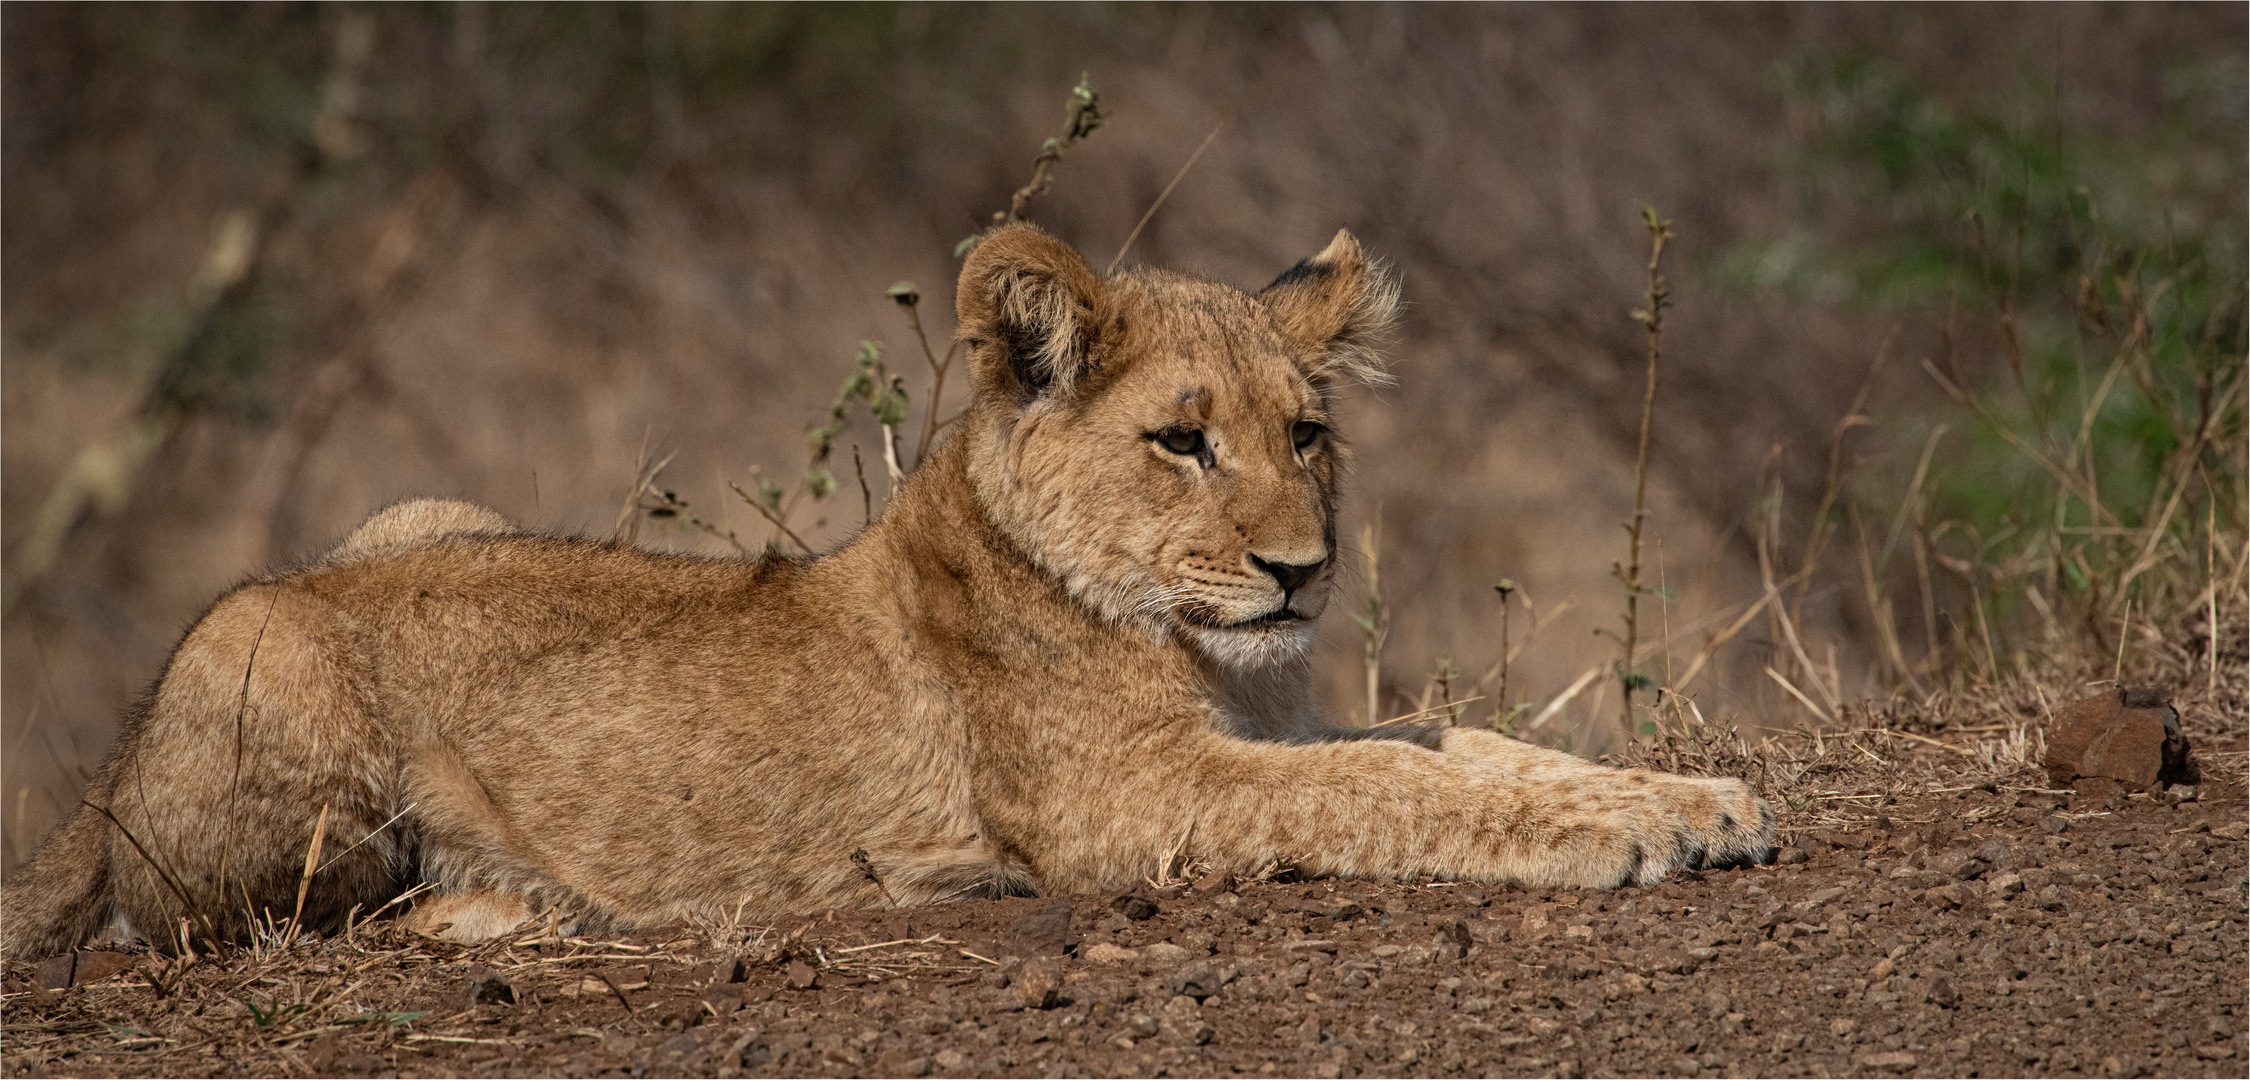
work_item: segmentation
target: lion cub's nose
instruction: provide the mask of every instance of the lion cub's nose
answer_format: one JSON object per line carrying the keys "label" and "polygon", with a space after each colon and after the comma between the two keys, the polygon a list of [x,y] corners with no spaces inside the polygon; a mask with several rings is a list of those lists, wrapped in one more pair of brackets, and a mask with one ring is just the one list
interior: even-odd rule
{"label": "lion cub's nose", "polygon": [[1326,564],[1326,559],[1304,564],[1295,564],[1271,562],[1251,553],[1248,558],[1256,568],[1272,576],[1286,593],[1295,593]]}

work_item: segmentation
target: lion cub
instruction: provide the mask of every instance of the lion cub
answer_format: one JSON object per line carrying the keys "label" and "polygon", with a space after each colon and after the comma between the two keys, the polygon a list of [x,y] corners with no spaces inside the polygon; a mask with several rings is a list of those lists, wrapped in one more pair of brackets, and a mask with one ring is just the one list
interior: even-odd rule
{"label": "lion cub", "polygon": [[64,949],[115,923],[152,938],[242,933],[258,915],[287,916],[323,808],[329,853],[304,902],[307,927],[335,926],[425,880],[436,887],[412,915],[421,928],[463,940],[502,934],[535,917],[589,926],[656,922],[722,911],[765,915],[1031,891],[1074,893],[1126,888],[1176,849],[1237,871],[1291,856],[1311,872],[1367,877],[1418,874],[1575,888],[1651,883],[1675,866],[1759,861],[1769,856],[1773,817],[1741,782],[1608,769],[1481,730],[1357,730],[1326,726],[1308,699],[1307,642],[1333,590],[1338,463],[1330,399],[1344,381],[1381,377],[1371,343],[1392,316],[1396,293],[1347,232],[1256,295],[1159,269],[1098,276],[1072,248],[1032,226],[1008,226],[973,250],[958,280],[958,318],[974,379],[972,408],[876,523],[843,550],[817,558],[708,559],[515,531],[490,511],[453,502],[411,502],[379,514],[322,561],[237,588],[188,632],[85,796],[8,890],[3,945],[13,954]]}

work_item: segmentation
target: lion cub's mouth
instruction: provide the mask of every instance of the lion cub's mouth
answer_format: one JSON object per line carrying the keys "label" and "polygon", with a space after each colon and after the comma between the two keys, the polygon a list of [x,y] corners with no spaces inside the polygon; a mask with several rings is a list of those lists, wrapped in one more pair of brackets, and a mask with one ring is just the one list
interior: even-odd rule
{"label": "lion cub's mouth", "polygon": [[1281,624],[1299,621],[1306,621],[1306,617],[1288,608],[1284,607],[1231,625],[1235,627],[1252,627]]}

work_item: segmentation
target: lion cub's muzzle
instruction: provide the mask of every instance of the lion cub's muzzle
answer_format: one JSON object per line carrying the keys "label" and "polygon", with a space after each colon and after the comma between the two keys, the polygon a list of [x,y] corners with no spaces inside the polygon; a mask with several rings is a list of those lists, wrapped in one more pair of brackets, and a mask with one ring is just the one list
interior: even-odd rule
{"label": "lion cub's muzzle", "polygon": [[1268,577],[1281,593],[1277,602],[1267,610],[1250,618],[1237,621],[1234,626],[1251,627],[1288,623],[1316,619],[1326,604],[1328,578],[1323,572],[1328,569],[1330,560],[1325,557],[1299,563],[1268,560],[1250,552],[1246,557],[1251,566]]}

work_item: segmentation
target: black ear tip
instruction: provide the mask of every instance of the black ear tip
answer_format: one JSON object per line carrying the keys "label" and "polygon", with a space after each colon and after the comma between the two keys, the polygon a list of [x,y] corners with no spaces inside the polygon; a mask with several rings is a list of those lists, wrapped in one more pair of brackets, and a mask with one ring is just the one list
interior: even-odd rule
{"label": "black ear tip", "polygon": [[1322,281],[1335,274],[1332,263],[1321,261],[1319,255],[1301,261],[1282,273],[1263,291],[1271,291],[1295,284],[1314,284]]}

